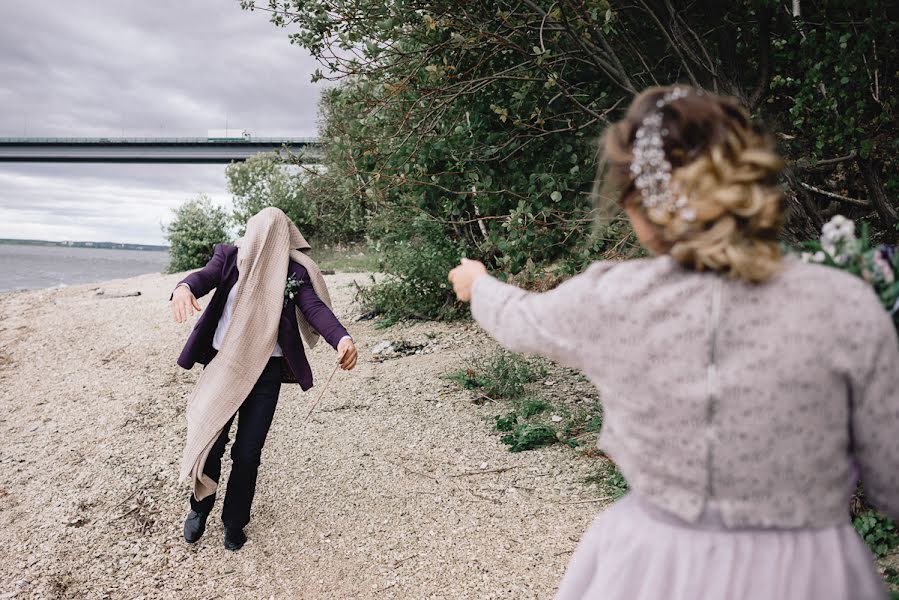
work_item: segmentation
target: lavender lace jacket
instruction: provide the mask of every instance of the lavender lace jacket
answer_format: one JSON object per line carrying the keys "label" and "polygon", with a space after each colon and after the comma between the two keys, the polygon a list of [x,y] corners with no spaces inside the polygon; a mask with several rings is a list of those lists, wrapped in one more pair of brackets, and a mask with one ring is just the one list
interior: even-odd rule
{"label": "lavender lace jacket", "polygon": [[483,328],[505,346],[515,351],[541,354],[583,371],[600,390],[605,413],[599,445],[618,465],[635,491],[656,505],[693,522],[712,503],[729,527],[823,527],[847,522],[849,483],[857,465],[868,497],[888,515],[899,518],[899,343],[891,321],[866,282],[837,270],[785,258],[783,271],[765,284],[755,285],[682,269],[669,256],[645,260],[597,263],[551,292],[531,294],[485,276],[473,288],[472,313]]}

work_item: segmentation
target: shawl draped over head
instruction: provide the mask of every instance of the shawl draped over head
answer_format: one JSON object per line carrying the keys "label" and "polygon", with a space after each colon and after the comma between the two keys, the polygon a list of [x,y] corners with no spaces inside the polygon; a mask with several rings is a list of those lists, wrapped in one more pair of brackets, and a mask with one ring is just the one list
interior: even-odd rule
{"label": "shawl draped over head", "polygon": [[[187,402],[187,439],[180,472],[181,480],[192,479],[195,498],[201,499],[215,492],[217,483],[202,472],[210,450],[226,423],[237,411],[257,381],[269,359],[275,346],[283,307],[289,262],[294,261],[304,266],[314,290],[327,307],[331,307],[330,296],[320,270],[308,254],[311,248],[294,224],[280,209],[269,206],[249,219],[245,235],[236,241],[238,278],[231,319],[218,353],[203,371]],[[305,342],[312,349],[320,337],[310,326],[300,310],[296,308],[298,327]]]}

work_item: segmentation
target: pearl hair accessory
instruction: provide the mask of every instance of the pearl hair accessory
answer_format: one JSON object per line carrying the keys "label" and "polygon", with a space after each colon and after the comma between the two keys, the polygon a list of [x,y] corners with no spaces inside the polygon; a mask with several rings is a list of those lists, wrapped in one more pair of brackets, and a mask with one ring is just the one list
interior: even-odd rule
{"label": "pearl hair accessory", "polygon": [[637,130],[633,150],[633,159],[630,166],[630,171],[635,180],[635,186],[641,194],[643,207],[657,220],[662,220],[669,215],[678,215],[683,221],[692,222],[696,219],[695,210],[690,207],[687,196],[678,192],[676,183],[671,181],[672,164],[666,159],[663,138],[668,135],[668,130],[662,127],[662,108],[675,101],[690,95],[686,88],[675,87],[656,102],[656,110],[646,116]]}

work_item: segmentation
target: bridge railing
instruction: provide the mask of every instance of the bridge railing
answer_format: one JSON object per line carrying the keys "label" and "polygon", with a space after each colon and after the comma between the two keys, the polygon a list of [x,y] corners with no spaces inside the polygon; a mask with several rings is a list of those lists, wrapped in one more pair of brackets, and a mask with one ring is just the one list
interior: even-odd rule
{"label": "bridge railing", "polygon": [[0,137],[0,144],[157,144],[166,145],[189,144],[251,144],[255,143],[264,144],[292,144],[315,145],[320,141],[316,138],[306,137],[285,138],[269,137],[229,138],[187,137],[182,138],[164,137],[43,137]]}

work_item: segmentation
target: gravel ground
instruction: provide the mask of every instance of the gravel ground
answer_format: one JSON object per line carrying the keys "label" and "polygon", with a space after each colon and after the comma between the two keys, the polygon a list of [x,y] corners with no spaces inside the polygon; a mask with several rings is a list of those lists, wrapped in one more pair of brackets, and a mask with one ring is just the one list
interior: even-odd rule
{"label": "gravel ground", "polygon": [[[310,421],[300,424],[315,395],[285,384],[264,453],[247,545],[239,553],[224,551],[218,504],[202,541],[190,547],[180,538],[189,489],[176,480],[185,432],[184,404],[199,369],[184,372],[174,362],[190,328],[172,322],[166,298],[179,276],[150,275],[102,284],[103,295],[97,295],[97,285],[1,294],[0,304],[0,598],[300,598],[317,599],[550,598],[578,539],[600,507],[582,481],[590,466],[563,446],[512,455],[500,444],[488,421],[497,408],[472,404],[472,396],[439,376],[491,347],[474,326],[422,323],[377,330],[370,321],[355,322],[354,280],[365,282],[365,275],[328,276],[337,313],[357,340],[361,361],[353,373],[339,372]],[[425,353],[377,361],[370,350],[388,339],[427,345]],[[309,356],[320,382],[329,375],[335,354],[324,343]]]}

